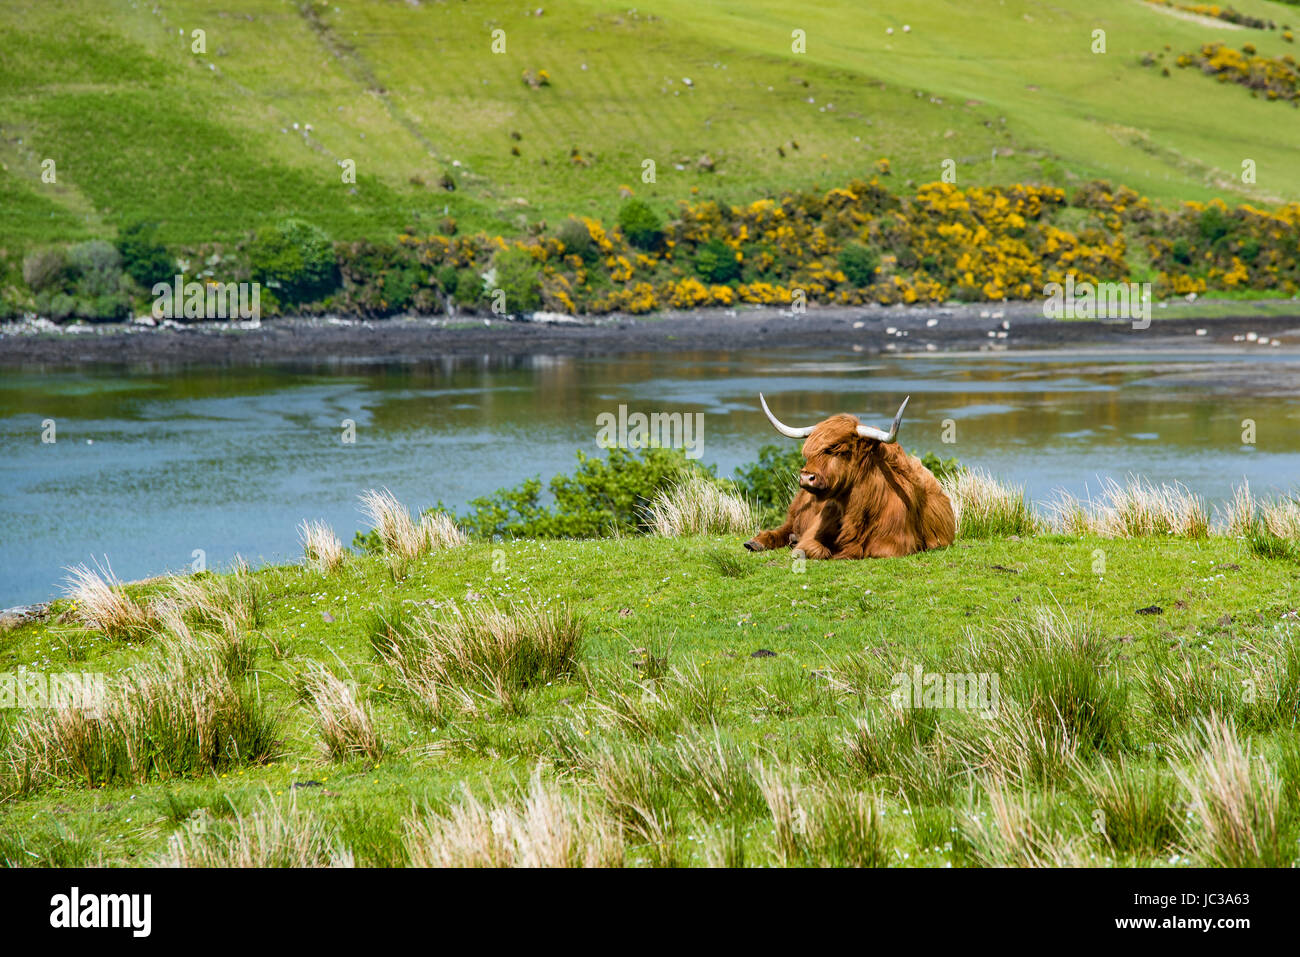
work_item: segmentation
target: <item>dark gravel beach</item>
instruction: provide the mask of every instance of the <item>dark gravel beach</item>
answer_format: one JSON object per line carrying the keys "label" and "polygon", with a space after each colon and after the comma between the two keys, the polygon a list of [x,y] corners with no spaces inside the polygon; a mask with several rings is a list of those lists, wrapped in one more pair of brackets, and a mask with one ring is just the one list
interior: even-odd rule
{"label": "dark gravel beach", "polygon": [[1135,329],[1128,321],[1063,321],[1043,318],[1041,306],[1030,303],[996,307],[816,308],[799,317],[782,310],[757,308],[660,313],[652,317],[606,316],[553,322],[471,318],[400,318],[377,320],[322,318],[280,318],[249,328],[228,323],[170,324],[160,328],[128,324],[82,326],[79,332],[23,323],[0,327],[0,366],[166,363],[234,364],[313,360],[423,361],[442,357],[487,354],[601,355],[627,353],[798,348],[848,348],[868,354],[1105,346],[1150,349],[1239,342],[1257,347],[1259,338],[1291,349],[1300,346],[1300,316],[1245,316],[1237,318],[1177,318],[1158,309],[1149,329]]}

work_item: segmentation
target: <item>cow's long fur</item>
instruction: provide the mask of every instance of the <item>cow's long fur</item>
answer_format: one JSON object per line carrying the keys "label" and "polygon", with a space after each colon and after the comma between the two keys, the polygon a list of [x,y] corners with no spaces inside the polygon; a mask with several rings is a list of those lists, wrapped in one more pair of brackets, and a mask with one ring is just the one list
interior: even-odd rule
{"label": "cow's long fur", "polygon": [[810,558],[894,557],[952,544],[956,532],[953,506],[932,473],[896,443],[885,443],[857,435],[858,418],[841,413],[818,424],[804,442],[803,451],[806,463],[801,475],[801,488],[790,504],[784,525],[758,534],[745,545],[755,551],[793,546]]}

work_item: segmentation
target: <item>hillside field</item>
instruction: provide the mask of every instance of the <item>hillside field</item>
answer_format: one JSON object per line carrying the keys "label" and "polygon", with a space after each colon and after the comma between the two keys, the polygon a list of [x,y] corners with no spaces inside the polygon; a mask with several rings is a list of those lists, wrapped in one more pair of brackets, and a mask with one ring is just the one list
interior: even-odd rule
{"label": "hillside field", "polygon": [[[1063,186],[1104,177],[1170,206],[1187,199],[1270,204],[1300,198],[1300,130],[1293,103],[1273,102],[1188,69],[1162,76],[1158,66],[1209,41],[1252,42],[1264,57],[1293,52],[1282,27],[1300,22],[1297,8],[1261,0],[1239,0],[1238,10],[1277,22],[1277,30],[1254,30],[1172,13],[1140,0],[1107,0],[1065,5],[1029,0],[797,4],[782,0],[645,0],[634,7],[584,0],[553,6],[480,2],[224,0],[12,0],[0,12],[0,242],[12,251],[45,242],[114,236],[120,226],[140,218],[157,220],[169,245],[235,239],[287,215],[304,215],[339,239],[391,239],[406,226],[429,232],[449,216],[463,229],[515,235],[576,213],[611,218],[626,186],[667,214],[693,195],[741,203],[782,190],[840,185],[890,159],[895,184],[938,180],[944,159],[955,161],[959,185],[1032,182]],[[342,182],[340,162],[356,162],[356,186]],[[1240,181],[1244,158],[1258,164],[1255,184]],[[42,163],[55,160],[56,183],[42,182]],[[643,161],[656,163],[656,183],[642,182]],[[1106,31],[1106,53],[1091,52],[1097,29]],[[504,30],[505,52],[492,53],[493,30]],[[804,30],[806,53],[791,51],[795,30]],[[195,29],[204,31],[205,53],[193,52]]]}

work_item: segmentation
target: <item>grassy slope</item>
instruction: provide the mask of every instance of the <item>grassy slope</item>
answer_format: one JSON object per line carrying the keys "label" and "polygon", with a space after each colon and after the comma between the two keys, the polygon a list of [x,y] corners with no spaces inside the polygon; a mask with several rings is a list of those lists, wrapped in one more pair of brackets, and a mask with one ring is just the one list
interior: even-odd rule
{"label": "grassy slope", "polygon": [[[1107,665],[1130,687],[1130,760],[1151,770],[1164,764],[1147,749],[1169,747],[1171,730],[1152,723],[1141,687],[1153,650],[1164,644],[1184,647],[1200,673],[1239,668],[1251,646],[1278,640],[1300,601],[1294,566],[1257,559],[1232,538],[1105,541],[1050,537],[960,543],[953,548],[901,560],[808,564],[805,574],[793,574],[787,557],[743,554],[735,539],[646,539],[507,544],[504,570],[493,571],[492,545],[475,545],[429,558],[395,586],[380,558],[356,558],[329,579],[294,566],[258,572],[269,599],[257,667],[259,690],[287,716],[285,755],[274,763],[209,778],[90,790],[81,785],[55,789],[0,804],[0,860],[29,864],[141,862],[160,850],[188,813],[199,806],[226,820],[269,794],[280,802],[290,796],[341,829],[362,863],[402,863],[399,821],[417,805],[452,801],[462,785],[510,794],[540,759],[555,775],[567,767],[547,740],[546,729],[590,719],[614,686],[636,691],[633,648],[666,654],[672,667],[697,665],[711,687],[725,689],[720,728],[751,757],[808,767],[819,741],[853,727],[863,710],[857,698],[829,695],[813,671],[845,672],[849,653],[888,654],[938,670],[967,671],[960,649],[967,632],[987,636],[991,625],[1039,606],[1059,606],[1072,618],[1090,610],[1114,648]],[[581,661],[596,680],[536,688],[525,695],[525,716],[512,717],[489,705],[481,715],[427,728],[409,717],[363,637],[363,609],[380,599],[464,599],[471,591],[498,600],[564,601],[581,609],[589,624]],[[356,678],[394,753],[379,764],[330,763],[321,756],[310,716],[285,683],[310,658]],[[115,670],[150,653],[62,625],[27,625],[0,637],[0,666],[46,670]],[[894,863],[940,865],[970,861],[917,826],[900,798],[888,797],[885,842]],[[1032,796],[1103,862],[1107,852],[1088,834],[1092,805],[1076,778]],[[678,821],[681,861],[700,862],[700,847],[735,822],[686,810]],[[772,861],[772,823],[762,814],[739,817],[749,861]],[[1276,727],[1256,737],[1257,752],[1274,759],[1295,745],[1294,732]],[[709,556],[720,549],[744,562],[739,576],[721,575]],[[587,773],[577,769],[564,776],[568,788],[589,788]],[[951,808],[976,800],[961,782]],[[1092,573],[1098,548],[1106,553],[1106,575]],[[1138,863],[1165,864],[1164,853],[1143,855]],[[941,836],[957,819],[940,809]],[[1163,615],[1137,615],[1134,610],[1156,603]],[[872,697],[888,693],[887,679],[869,690]],[[750,658],[759,647],[776,651],[776,657]],[[853,788],[883,787],[860,779]],[[308,780],[324,786],[292,790]]]}
{"label": "grassy slope", "polygon": [[[650,1],[635,8],[586,0],[527,17],[522,6],[497,3],[344,2],[318,5],[311,15],[297,2],[176,0],[160,5],[118,0],[21,0],[0,11],[0,196],[6,211],[0,238],[6,245],[105,233],[141,214],[164,220],[170,241],[234,237],[267,218],[303,212],[341,236],[388,236],[414,220],[431,230],[445,208],[466,227],[509,231],[576,212],[610,216],[623,183],[666,206],[692,192],[739,201],[782,188],[843,183],[888,155],[898,179],[936,180],[944,158],[958,160],[960,183],[1108,176],[1167,202],[1218,195],[1266,201],[1300,198],[1300,132],[1289,109],[1184,70],[1167,79],[1137,63],[1140,53],[1172,46],[1172,55],[1218,37],[1274,55],[1291,50],[1276,32],[1233,30],[1177,19],[1136,0],[1102,0],[1080,7],[1019,0],[988,4],[926,2],[791,4],[788,0]],[[1243,0],[1237,7],[1288,24],[1295,10],[1262,0]],[[522,70],[548,69],[553,85],[533,91],[520,80]],[[338,160],[357,162],[357,192],[340,183]],[[1244,186],[1238,176],[1244,157],[1258,162],[1258,185]],[[189,31],[206,29],[208,55],[190,53]],[[453,169],[461,187],[449,195],[435,186],[444,169]],[[40,160],[58,161],[58,184],[40,183]],[[1088,52],[1094,27],[1107,30],[1108,54]],[[508,52],[491,54],[489,33],[504,28]],[[658,162],[657,184],[639,181],[644,158]],[[807,54],[791,53],[790,33],[807,31]],[[706,152],[717,162],[717,173],[699,172],[694,161]],[[568,159],[575,146],[592,165],[577,168]],[[294,121],[314,126],[310,139],[292,131]]]}

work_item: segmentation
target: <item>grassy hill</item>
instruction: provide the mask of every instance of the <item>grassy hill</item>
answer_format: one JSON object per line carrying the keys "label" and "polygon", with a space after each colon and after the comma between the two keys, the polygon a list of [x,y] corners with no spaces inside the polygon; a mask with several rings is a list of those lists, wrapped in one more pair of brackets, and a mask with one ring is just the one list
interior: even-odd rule
{"label": "grassy hill", "polygon": [[[390,238],[407,224],[430,230],[447,215],[465,228],[511,233],[576,212],[609,218],[625,185],[665,210],[693,193],[738,202],[789,187],[840,185],[889,157],[896,182],[938,180],[944,159],[956,161],[959,185],[1032,181],[1061,185],[1100,176],[1165,202],[1216,197],[1265,203],[1300,198],[1300,128],[1292,107],[1186,70],[1141,66],[1143,54],[1163,55],[1162,64],[1213,39],[1254,44],[1263,56],[1287,53],[1281,25],[1300,21],[1296,8],[1260,0],[1241,0],[1237,9],[1278,22],[1274,32],[1176,16],[1142,0],[1101,0],[1080,6],[1018,0],[990,3],[897,0],[869,6],[838,0],[811,7],[782,0],[646,0],[635,7],[579,0],[531,16],[523,4],[386,0],[299,3],[286,0],[167,0],[14,0],[0,14],[0,242],[11,248],[113,234],[121,224],[141,216],[159,220],[171,244],[230,238],[288,214],[304,214],[339,238]],[[1243,158],[1259,166],[1256,185],[1239,182]],[[356,161],[356,185],[342,183],[340,162]],[[1094,29],[1106,30],[1107,53],[1091,53]],[[44,159],[56,160],[57,183],[41,182]],[[645,159],[656,161],[657,183],[640,180]],[[792,52],[793,30],[806,31],[806,53]],[[492,53],[492,30],[505,30],[505,52]],[[206,53],[193,53],[194,30],[204,30]]]}

